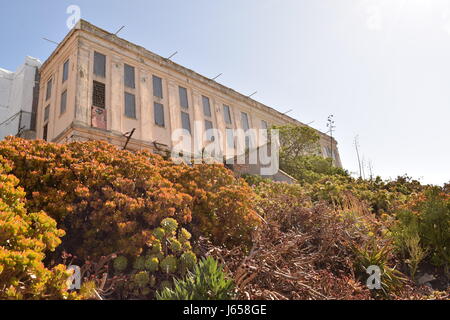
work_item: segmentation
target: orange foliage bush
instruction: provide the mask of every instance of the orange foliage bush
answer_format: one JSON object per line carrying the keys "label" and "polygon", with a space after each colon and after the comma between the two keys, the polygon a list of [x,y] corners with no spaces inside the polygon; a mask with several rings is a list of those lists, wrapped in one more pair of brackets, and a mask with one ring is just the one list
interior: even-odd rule
{"label": "orange foliage bush", "polygon": [[256,195],[243,179],[236,179],[232,173],[220,164],[200,164],[192,167],[171,165],[164,168],[163,175],[175,183],[175,187],[182,192],[191,195],[193,199],[193,217],[192,230],[193,234],[207,236],[216,244],[243,245],[251,243],[251,233],[260,222],[260,218],[254,209]]}
{"label": "orange foliage bush", "polygon": [[201,166],[192,168],[185,165],[176,165],[148,152],[134,153],[124,151],[104,142],[76,142],[64,145],[53,144],[42,141],[31,141],[15,138],[10,138],[0,143],[0,154],[13,163],[13,172],[21,181],[21,186],[26,190],[28,200],[27,205],[30,210],[44,210],[57,221],[67,234],[64,243],[64,250],[77,254],[80,258],[97,257],[115,252],[132,255],[140,255],[152,238],[151,232],[165,217],[172,217],[183,225],[190,224],[189,228],[203,232],[220,241],[243,237],[256,220],[254,211],[250,208],[251,191],[243,181],[237,180],[222,166]]}

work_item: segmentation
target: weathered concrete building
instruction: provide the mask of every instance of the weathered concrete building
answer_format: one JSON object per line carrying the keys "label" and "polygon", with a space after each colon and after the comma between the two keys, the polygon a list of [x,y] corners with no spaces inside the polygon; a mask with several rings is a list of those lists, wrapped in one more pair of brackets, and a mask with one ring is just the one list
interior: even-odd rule
{"label": "weathered concrete building", "polygon": [[[40,72],[41,81],[37,123],[37,137],[49,141],[61,143],[77,140],[96,139],[105,140],[122,147],[127,141],[126,133],[134,132],[127,146],[131,149],[147,148],[156,151],[163,149],[171,150],[175,144],[173,133],[176,129],[194,130],[194,125],[200,124],[201,130],[215,128],[221,135],[220,139],[225,149],[234,147],[235,143],[227,133],[227,129],[266,129],[272,125],[294,124],[305,125],[296,120],[199,74],[103,30],[81,19],[41,67]],[[330,136],[320,133],[323,156],[329,156]],[[336,165],[341,166],[336,141],[333,140],[333,153]],[[206,145],[215,139],[211,137],[201,138],[200,143]],[[257,146],[261,145],[262,141],[256,141]]]}
{"label": "weathered concrete building", "polygon": [[41,65],[40,61],[31,57],[26,57],[24,63],[14,72],[0,68],[0,140],[9,135],[18,135],[29,138],[34,138],[35,113],[37,108],[38,87],[38,69]]}

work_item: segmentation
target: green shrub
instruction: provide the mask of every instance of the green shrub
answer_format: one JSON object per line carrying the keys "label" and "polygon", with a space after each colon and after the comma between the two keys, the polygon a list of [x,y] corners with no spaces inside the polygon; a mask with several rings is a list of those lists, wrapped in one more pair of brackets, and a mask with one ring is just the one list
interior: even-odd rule
{"label": "green shrub", "polygon": [[188,273],[182,280],[174,280],[173,288],[166,287],[156,294],[157,300],[229,300],[233,298],[234,294],[233,290],[234,286],[233,281],[227,278],[227,276],[224,272],[222,266],[214,259],[210,257],[201,260],[195,267],[193,271]]}
{"label": "green shrub", "polygon": [[381,288],[384,294],[387,295],[398,292],[403,286],[406,280],[401,272],[391,267],[389,263],[392,257],[392,248],[390,243],[378,243],[380,242],[377,238],[373,238],[361,246],[356,245],[354,250],[356,255],[356,269],[360,272],[362,279],[367,278],[366,270],[371,266],[377,266],[381,272]]}
{"label": "green shrub", "polygon": [[443,266],[448,270],[450,263],[450,195],[442,193],[439,188],[432,188],[425,193],[426,201],[418,205],[418,209],[420,210],[419,221],[419,231],[420,237],[423,242],[424,246],[430,250],[431,260],[436,266]]}

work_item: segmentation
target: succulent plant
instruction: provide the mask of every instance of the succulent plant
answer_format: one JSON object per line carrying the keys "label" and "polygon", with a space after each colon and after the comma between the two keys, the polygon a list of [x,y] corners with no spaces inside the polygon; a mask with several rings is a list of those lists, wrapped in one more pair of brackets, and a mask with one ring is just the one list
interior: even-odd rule
{"label": "succulent plant", "polygon": [[176,231],[178,227],[178,224],[176,220],[172,218],[166,218],[161,222],[161,226],[164,230],[166,235],[173,235]]}
{"label": "succulent plant", "polygon": [[162,228],[157,228],[155,229],[154,229],[152,233],[155,238],[161,241],[164,239],[165,235],[165,230]]}
{"label": "succulent plant", "polygon": [[182,248],[184,251],[188,251],[192,250],[192,247],[189,241],[184,241],[182,244]]}
{"label": "succulent plant", "polygon": [[185,242],[190,240],[192,236],[185,228],[181,228],[181,229],[178,234],[178,240],[181,242]]}
{"label": "succulent plant", "polygon": [[182,251],[182,244],[175,238],[171,238],[169,239],[168,240],[170,245],[169,246],[173,253],[178,253]]}
{"label": "succulent plant", "polygon": [[140,256],[136,258],[134,262],[133,267],[135,270],[139,270],[141,271],[145,269],[145,257],[141,256]]}
{"label": "succulent plant", "polygon": [[158,270],[159,264],[159,258],[154,255],[150,255],[152,256],[147,256],[145,260],[145,269],[151,272],[154,272]]}
{"label": "succulent plant", "polygon": [[151,245],[152,247],[151,252],[156,254],[162,252],[162,245],[160,240],[154,240]]}
{"label": "succulent plant", "polygon": [[196,265],[197,261],[197,258],[195,254],[191,251],[186,251],[188,252],[183,253],[180,258],[180,263],[184,271],[185,270],[191,269]]}
{"label": "succulent plant", "polygon": [[136,285],[141,288],[143,288],[147,286],[150,282],[150,277],[149,273],[145,271],[142,271],[134,275],[133,280]]}
{"label": "succulent plant", "polygon": [[115,259],[114,259],[113,263],[113,267],[115,271],[119,272],[123,272],[127,268],[128,264],[128,259],[124,256],[120,256]]}
{"label": "succulent plant", "polygon": [[168,273],[172,273],[176,272],[177,268],[177,258],[172,255],[169,255],[163,259],[160,264],[160,267],[162,271]]}

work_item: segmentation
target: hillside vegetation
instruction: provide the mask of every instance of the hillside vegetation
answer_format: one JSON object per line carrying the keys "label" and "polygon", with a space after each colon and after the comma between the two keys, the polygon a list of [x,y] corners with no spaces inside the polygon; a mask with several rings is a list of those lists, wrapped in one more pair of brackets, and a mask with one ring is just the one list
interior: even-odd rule
{"label": "hillside vegetation", "polygon": [[[19,299],[368,299],[449,299],[450,225],[450,188],[423,185],[404,176],[393,181],[353,179],[343,170],[333,167],[330,160],[310,155],[318,141],[316,135],[291,127],[282,127],[281,144],[288,147],[290,139],[302,139],[302,149],[282,147],[281,168],[299,180],[297,184],[276,183],[253,176],[238,178],[222,165],[179,165],[147,152],[130,153],[103,142],[77,142],[61,145],[9,137],[0,143],[0,299]],[[66,282],[71,273],[65,270],[68,265],[81,266],[82,288],[69,293]],[[381,272],[381,287],[370,291],[366,284],[369,266],[378,266]],[[424,276],[433,275],[435,279],[422,281]]]}

